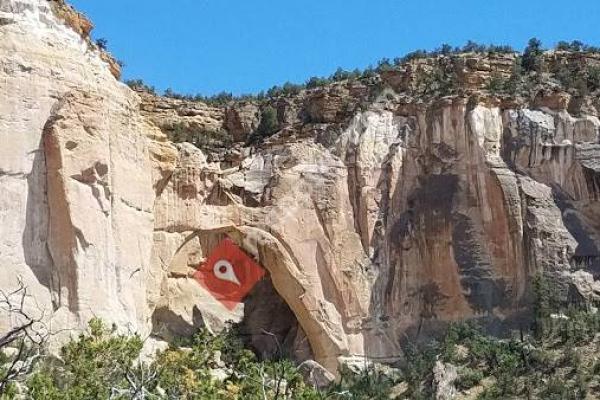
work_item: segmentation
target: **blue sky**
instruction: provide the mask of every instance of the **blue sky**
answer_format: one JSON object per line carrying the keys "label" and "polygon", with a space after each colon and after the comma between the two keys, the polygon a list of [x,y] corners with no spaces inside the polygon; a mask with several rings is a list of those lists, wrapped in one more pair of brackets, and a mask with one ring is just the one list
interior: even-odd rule
{"label": "blue sky", "polygon": [[257,92],[287,81],[303,82],[310,76],[330,75],[339,66],[346,69],[363,68],[384,57],[393,58],[419,48],[432,49],[443,43],[462,46],[468,39],[483,43],[507,44],[521,50],[532,35],[538,37],[548,46],[558,41],[578,39],[593,45],[600,45],[600,0],[501,0],[278,0],[69,0],[76,8],[91,17],[96,26],[94,38],[105,37],[114,55],[125,62],[124,78],[141,78],[161,91],[171,86],[177,92],[209,95],[225,90],[236,94]]}

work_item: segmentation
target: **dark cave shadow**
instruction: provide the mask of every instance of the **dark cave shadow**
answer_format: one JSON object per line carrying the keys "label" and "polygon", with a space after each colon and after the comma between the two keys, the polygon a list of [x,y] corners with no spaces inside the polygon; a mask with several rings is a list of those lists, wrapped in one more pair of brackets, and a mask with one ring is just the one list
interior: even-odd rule
{"label": "dark cave shadow", "polygon": [[313,357],[312,351],[307,340],[298,340],[305,336],[295,315],[289,306],[276,290],[268,274],[257,283],[243,301],[244,307],[244,313],[243,318],[236,326],[237,331],[246,346],[252,349],[260,359],[278,359],[285,358],[300,362]]}
{"label": "dark cave shadow", "polygon": [[597,241],[599,236],[597,232],[587,224],[578,211],[572,204],[573,199],[561,188],[557,184],[551,185],[552,189],[554,202],[561,212],[562,221],[565,227],[573,237],[577,243],[576,249],[571,261],[572,266],[577,269],[581,269],[591,273],[596,281],[600,276],[600,247]]}
{"label": "dark cave shadow", "polygon": [[[312,350],[304,332],[295,314],[273,285],[270,275],[266,269],[267,274],[257,282],[247,295],[243,298],[244,312],[241,320],[237,323],[230,323],[230,327],[238,338],[261,359],[277,359],[286,358],[298,362],[314,358]],[[155,310],[152,318],[153,334],[171,340],[175,338],[180,339],[191,336],[200,328],[205,326],[202,311],[194,305],[192,325],[180,316],[165,307]],[[197,240],[204,254],[210,254],[219,244],[222,240],[230,236],[227,230],[218,229],[206,231],[199,230],[189,235],[177,250],[176,254],[187,244],[193,240]]]}
{"label": "dark cave shadow", "polygon": [[206,327],[201,312],[195,305],[192,312],[192,323],[190,323],[174,312],[165,307],[157,308],[152,314],[152,334],[155,336],[167,341],[184,340],[192,338],[201,328]]}
{"label": "dark cave shadow", "polygon": [[[44,151],[43,134],[37,149],[32,152],[34,156],[31,172],[26,177],[28,189],[26,206],[25,225],[22,236],[22,245],[24,253],[25,262],[29,267],[40,284],[48,289],[50,293],[54,293],[53,274],[53,262],[48,247],[49,221],[49,208],[47,194],[47,178],[46,163]],[[53,306],[56,310],[58,306],[53,299]]]}

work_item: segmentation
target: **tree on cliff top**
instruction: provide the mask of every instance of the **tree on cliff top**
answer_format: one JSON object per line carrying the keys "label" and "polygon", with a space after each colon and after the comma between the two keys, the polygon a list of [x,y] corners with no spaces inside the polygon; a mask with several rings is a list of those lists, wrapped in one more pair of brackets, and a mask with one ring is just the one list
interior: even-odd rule
{"label": "tree on cliff top", "polygon": [[525,71],[530,72],[541,72],[543,60],[542,61],[543,52],[542,43],[538,38],[533,38],[529,40],[528,45],[525,49],[523,53],[522,62],[522,66]]}

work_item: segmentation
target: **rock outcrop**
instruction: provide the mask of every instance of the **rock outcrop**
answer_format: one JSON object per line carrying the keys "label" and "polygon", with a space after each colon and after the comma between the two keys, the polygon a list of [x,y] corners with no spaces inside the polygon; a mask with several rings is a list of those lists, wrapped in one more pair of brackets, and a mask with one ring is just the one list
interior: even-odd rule
{"label": "rock outcrop", "polygon": [[[402,340],[430,336],[453,320],[481,319],[493,332],[528,323],[533,277],[542,272],[562,282],[565,296],[600,297],[600,285],[595,280],[600,272],[600,124],[591,99],[574,103],[569,95],[543,94],[533,100],[494,98],[481,89],[492,73],[509,74],[512,57],[465,56],[456,68],[464,93],[442,98],[416,99],[407,94],[421,65],[389,72],[377,77],[302,91],[299,95],[266,100],[277,112],[280,132],[251,146],[246,144],[259,125],[262,103],[244,102],[221,107],[136,93],[114,79],[110,66],[88,40],[85,24],[66,23],[46,0],[0,0],[0,231],[0,289],[9,290],[23,280],[32,295],[27,308],[45,314],[52,329],[81,328],[94,315],[132,330],[166,339],[193,332],[199,325],[220,330],[228,320],[240,322],[258,351],[273,352],[273,337],[300,361],[313,359],[333,373],[341,360],[363,356],[382,363],[402,358]],[[191,278],[213,248],[227,235],[268,270],[268,275],[242,305],[229,311]],[[233,142],[226,149],[200,149],[188,143],[172,144],[165,135],[176,129],[229,133]],[[12,321],[0,318],[0,329],[7,329]]]}
{"label": "rock outcrop", "polygon": [[[2,190],[0,198],[0,263],[3,269],[0,279],[0,287],[9,290],[19,278],[25,283],[31,296],[30,308],[49,317],[51,327],[56,330],[83,326],[93,315],[116,321],[121,327],[144,331],[150,316],[145,289],[152,247],[154,189],[148,137],[160,132],[141,118],[139,111],[139,98],[115,79],[100,53],[75,31],[52,12],[55,5],[50,1],[4,1],[0,2],[1,99],[0,106],[0,179]],[[0,324],[5,328],[10,321],[2,320]]]}

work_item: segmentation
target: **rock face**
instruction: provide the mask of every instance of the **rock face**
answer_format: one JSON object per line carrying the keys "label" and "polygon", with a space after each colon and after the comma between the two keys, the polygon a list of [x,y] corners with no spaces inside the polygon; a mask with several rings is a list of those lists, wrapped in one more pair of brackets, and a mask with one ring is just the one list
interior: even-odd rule
{"label": "rock face", "polygon": [[454,383],[458,377],[457,368],[451,364],[445,364],[439,361],[437,361],[434,366],[433,371],[433,383],[435,390],[435,400],[450,400],[456,397],[457,392]]}
{"label": "rock face", "polygon": [[[151,160],[147,136],[160,132],[146,123],[139,114],[139,98],[114,78],[101,56],[83,38],[55,16],[49,2],[32,0],[0,2],[1,101],[0,106],[0,179],[2,190],[0,198],[0,263],[4,270],[0,278],[0,287],[9,290],[21,278],[32,296],[31,310],[51,316],[50,325],[57,329],[81,326],[94,315],[113,320],[121,326],[145,331],[150,316],[145,289],[152,249],[154,192]],[[5,330],[8,321],[2,319],[0,323]]]}
{"label": "rock face", "polygon": [[[400,92],[410,85],[405,71],[359,82],[343,82],[270,101],[278,116],[282,131],[251,148],[243,144],[260,123],[260,106],[252,103],[233,104],[223,108],[136,93],[117,81],[99,52],[55,14],[46,0],[0,0],[0,218],[0,289],[9,290],[22,280],[32,295],[28,309],[45,314],[52,329],[82,328],[93,315],[117,323],[120,327],[166,339],[193,332],[199,325],[220,330],[227,320],[241,322],[252,346],[266,354],[274,352],[273,337],[300,361],[313,359],[333,373],[342,359],[366,357],[381,362],[400,360],[405,336],[428,337],[449,322],[471,318],[480,319],[496,332],[528,321],[532,279],[540,271],[561,281],[567,294],[591,299],[599,296],[600,250],[600,122],[593,112],[567,110],[572,102],[564,96],[538,98],[531,104],[466,95],[421,102],[403,99]],[[228,310],[190,277],[224,236],[232,239],[268,271],[268,276],[235,310]],[[187,143],[171,144],[163,133],[176,125],[230,133],[235,143],[216,156]],[[493,65],[508,66],[506,59],[488,61],[465,59],[460,80],[468,88],[479,88]],[[0,329],[7,329],[12,321],[1,318]]]}

